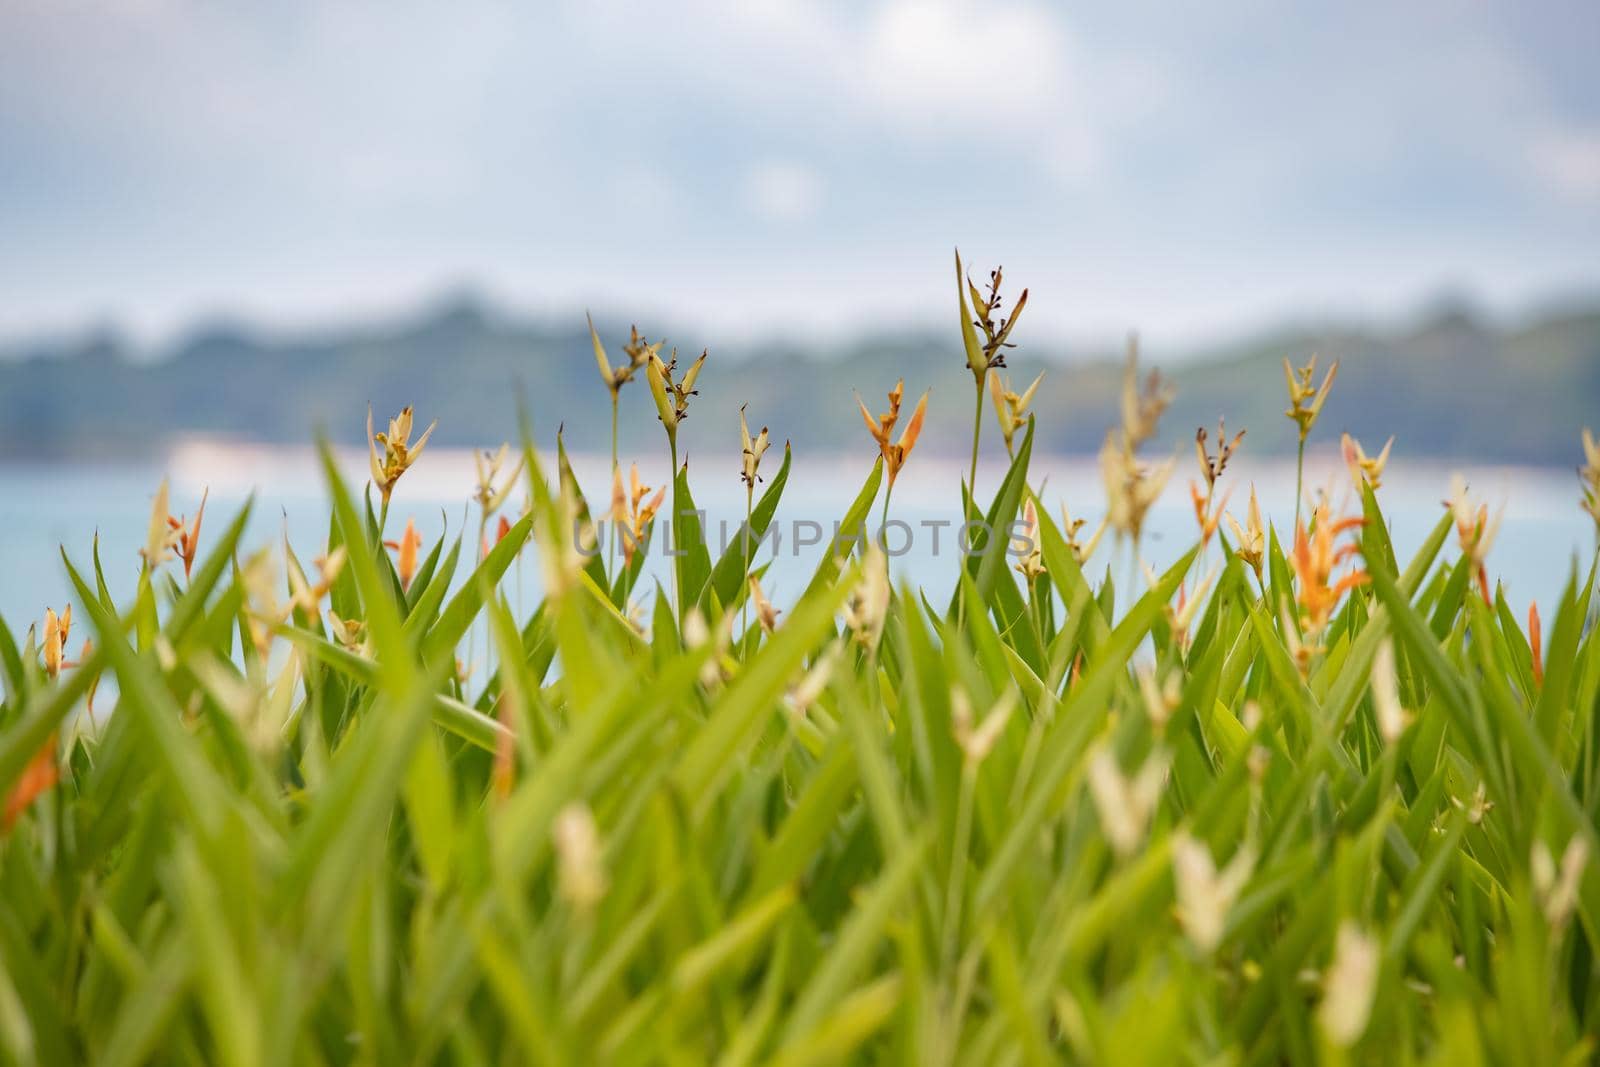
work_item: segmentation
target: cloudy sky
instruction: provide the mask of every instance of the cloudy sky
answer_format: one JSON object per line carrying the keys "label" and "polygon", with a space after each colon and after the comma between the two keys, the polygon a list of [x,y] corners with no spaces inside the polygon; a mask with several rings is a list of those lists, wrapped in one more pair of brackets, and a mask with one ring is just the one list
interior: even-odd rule
{"label": "cloudy sky", "polygon": [[1299,4],[1225,0],[1178,15],[1173,5],[916,2],[573,3],[223,3],[0,0],[0,337],[107,318],[152,335],[219,312],[292,325],[389,310],[470,281],[516,308],[565,312],[584,304],[673,317],[731,333],[832,332],[949,313],[952,245],[1032,286],[1038,323],[1067,335],[1109,335],[1136,325],[1155,338],[1198,338],[1292,314],[1402,314],[1447,291],[1511,313],[1557,296],[1600,290],[1600,9],[1592,1]]}

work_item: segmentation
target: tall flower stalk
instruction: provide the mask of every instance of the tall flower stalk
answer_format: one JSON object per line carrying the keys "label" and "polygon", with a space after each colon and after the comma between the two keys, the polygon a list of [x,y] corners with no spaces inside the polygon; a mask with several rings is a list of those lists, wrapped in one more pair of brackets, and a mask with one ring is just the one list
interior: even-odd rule
{"label": "tall flower stalk", "polygon": [[[648,344],[639,333],[636,326],[630,327],[630,341],[622,347],[629,362],[613,366],[593,324],[592,318],[586,314],[593,350],[600,375],[610,394],[611,408],[611,468],[614,477],[618,469],[619,398],[622,386],[633,379],[639,370],[647,365],[650,358],[658,353],[663,343]],[[615,540],[613,535],[607,563],[614,562]]]}
{"label": "tall flower stalk", "polygon": [[[679,503],[677,498],[678,458],[677,435],[679,426],[687,418],[688,398],[697,394],[694,385],[708,355],[705,350],[685,372],[681,381],[674,381],[677,365],[677,350],[673,350],[667,363],[661,360],[658,353],[659,344],[647,354],[647,378],[660,420],[668,437],[671,466],[673,521],[678,517]],[[674,595],[680,614],[685,610],[678,568],[673,567]]]}
{"label": "tall flower stalk", "polygon": [[987,376],[992,369],[1005,367],[1005,349],[1016,347],[1008,339],[1027,302],[1028,290],[1023,290],[1009,316],[996,318],[1003,302],[1002,294],[1003,268],[998,267],[990,272],[988,289],[982,291],[968,280],[957,249],[955,263],[963,344],[967,365],[975,380],[975,413],[968,490],[976,501],[975,480],[980,441],[983,401]]}
{"label": "tall flower stalk", "polygon": [[1326,400],[1339,368],[1337,359],[1330,367],[1319,386],[1312,386],[1318,357],[1312,356],[1308,363],[1296,370],[1285,357],[1283,363],[1290,404],[1284,415],[1296,423],[1298,432],[1297,458],[1296,505],[1295,519],[1298,524],[1301,514],[1303,487],[1303,471],[1306,442]]}

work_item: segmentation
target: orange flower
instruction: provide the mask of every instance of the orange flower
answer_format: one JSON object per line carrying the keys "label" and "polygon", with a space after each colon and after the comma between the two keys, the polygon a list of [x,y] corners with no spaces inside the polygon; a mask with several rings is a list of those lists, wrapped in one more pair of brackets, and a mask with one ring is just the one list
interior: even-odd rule
{"label": "orange flower", "polygon": [[1308,637],[1314,637],[1325,628],[1335,607],[1346,592],[1369,581],[1365,571],[1353,570],[1336,581],[1332,577],[1334,569],[1358,552],[1359,546],[1352,542],[1337,547],[1335,541],[1340,534],[1360,528],[1365,521],[1360,518],[1333,519],[1323,503],[1314,510],[1312,518],[1313,533],[1302,523],[1297,523],[1294,548],[1290,561],[1298,580],[1297,598],[1302,610],[1302,622]]}
{"label": "orange flower", "polygon": [[27,810],[37,798],[55,786],[60,777],[56,756],[57,738],[53,733],[31,759],[7,796],[3,810],[0,814],[0,830],[9,831],[23,812]]}
{"label": "orange flower", "polygon": [[1542,686],[1544,677],[1542,647],[1542,632],[1541,621],[1536,602],[1530,602],[1528,624],[1532,673],[1534,681],[1537,686]]}
{"label": "orange flower", "polygon": [[196,553],[199,535],[205,506],[209,492],[208,487],[203,494],[202,500],[192,526],[188,525],[186,517],[176,518],[169,514],[166,519],[175,542],[173,550],[184,565],[185,577],[189,578]]}
{"label": "orange flower", "polygon": [[630,565],[637,549],[642,543],[654,518],[665,499],[666,487],[660,487],[646,503],[650,489],[641,483],[636,463],[631,466],[629,487],[625,492],[620,467],[614,468],[611,516],[615,526],[621,533],[625,567]]}
{"label": "orange flower", "polygon": [[406,525],[399,542],[386,541],[384,545],[397,553],[396,569],[403,589],[408,590],[416,572],[422,539],[414,524],[414,519],[408,517]]}
{"label": "orange flower", "polygon": [[857,400],[866,427],[879,447],[887,469],[890,487],[892,487],[900,470],[914,447],[922,429],[929,393],[925,390],[897,443],[891,441],[892,431],[898,422],[903,393],[903,379],[888,393],[889,411],[875,418],[858,395]]}
{"label": "orange flower", "polygon": [[1202,545],[1207,545],[1220,526],[1226,505],[1231,494],[1231,488],[1224,493],[1213,511],[1211,504],[1212,493],[1209,489],[1202,493],[1198,484],[1190,481],[1191,498],[1197,521],[1202,537]]}

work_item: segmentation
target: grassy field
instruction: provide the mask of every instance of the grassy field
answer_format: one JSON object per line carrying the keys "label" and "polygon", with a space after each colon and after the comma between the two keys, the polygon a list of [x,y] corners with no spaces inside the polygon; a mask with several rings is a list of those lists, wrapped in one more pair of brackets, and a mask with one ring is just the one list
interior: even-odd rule
{"label": "grassy field", "polygon": [[[370,486],[347,486],[323,447],[332,518],[322,558],[240,546],[246,516],[171,519],[165,488],[157,497],[137,598],[119,605],[105,592],[101,559],[64,560],[78,597],[27,630],[1,628],[0,1062],[26,1064],[510,1064],[1577,1063],[1589,1059],[1600,1022],[1600,882],[1593,865],[1600,794],[1600,639],[1587,619],[1595,574],[1575,571],[1564,598],[1523,620],[1492,583],[1494,516],[1459,485],[1419,554],[1396,560],[1381,516],[1383,457],[1349,446],[1352,503],[1263,501],[1283,525],[1267,525],[1224,469],[1236,436],[1197,442],[1195,547],[1163,575],[1137,567],[1142,518],[1174,467],[1144,460],[1170,394],[1132,365],[1101,459],[1108,488],[1099,532],[1055,512],[1028,475],[1037,413],[998,377],[1025,297],[1003,319],[994,288],[957,287],[976,404],[973,457],[991,406],[1014,461],[1004,479],[950,503],[994,532],[950,564],[954,596],[893,586],[883,553],[858,542],[820,556],[813,581],[781,614],[760,593],[763,553],[740,544],[715,558],[700,542],[679,441],[698,375],[640,338],[595,355],[612,400],[642,375],[678,474],[672,487],[637,487],[617,464],[608,500],[583,496],[561,453],[522,446],[485,457],[473,497],[479,536],[424,546],[389,510],[390,491],[423,452],[408,411],[374,437]],[[841,528],[873,530],[892,514],[892,482],[916,447],[924,409],[896,393],[885,416],[862,410],[877,458]],[[752,531],[773,524],[790,468],[740,416]],[[1333,382],[1287,368],[1291,419],[1304,442]],[[641,580],[652,536],[669,520],[680,548],[666,585]],[[540,566],[546,599],[526,606],[502,592],[510,570]],[[587,552],[599,518],[619,522],[642,543]],[[695,410],[696,433],[732,432],[735,412]],[[1600,451],[1589,447],[1586,504],[1600,516]]]}

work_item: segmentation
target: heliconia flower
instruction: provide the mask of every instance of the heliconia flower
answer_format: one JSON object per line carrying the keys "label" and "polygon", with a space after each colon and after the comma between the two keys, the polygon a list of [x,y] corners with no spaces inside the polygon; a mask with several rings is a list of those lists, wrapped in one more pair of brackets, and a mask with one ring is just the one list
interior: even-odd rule
{"label": "heliconia flower", "polygon": [[1061,507],[1063,535],[1077,562],[1081,565],[1092,556],[1108,525],[1107,519],[1103,517],[1090,538],[1087,544],[1079,543],[1078,536],[1086,522],[1084,518],[1072,519],[1063,500]]}
{"label": "heliconia flower", "polygon": [[169,505],[169,482],[164,477],[153,500],[146,544],[140,550],[140,554],[144,559],[147,567],[152,571],[168,560],[174,558],[174,551],[179,541],[179,533],[171,527]]}
{"label": "heliconia flower", "polygon": [[1297,424],[1300,444],[1305,442],[1326,400],[1339,368],[1339,362],[1335,361],[1328,370],[1320,386],[1314,388],[1312,384],[1318,358],[1314,355],[1307,364],[1296,370],[1285,357],[1283,363],[1291,407],[1285,411],[1285,415]]}
{"label": "heliconia flower", "polygon": [[396,552],[396,572],[401,582],[402,589],[408,591],[417,569],[422,538],[416,528],[412,517],[408,517],[405,528],[399,541],[385,541],[385,546]]}
{"label": "heliconia flower", "polygon": [[1240,430],[1229,442],[1225,429],[1225,421],[1219,418],[1217,437],[1218,452],[1214,458],[1209,454],[1207,446],[1207,433],[1204,427],[1198,428],[1195,442],[1196,452],[1202,475],[1209,494],[1225,470],[1226,466],[1241,443],[1246,431]]}
{"label": "heliconia flower", "polygon": [[621,387],[633,378],[639,369],[647,364],[650,356],[658,352],[663,343],[648,344],[639,334],[636,326],[632,327],[630,341],[622,347],[629,359],[628,363],[613,367],[609,361],[606,351],[596,331],[591,317],[586,314],[594,353],[602,380],[614,396],[620,392]]}
{"label": "heliconia flower", "polygon": [[1116,431],[1108,433],[1100,454],[1100,466],[1108,502],[1107,523],[1120,534],[1138,542],[1147,511],[1159,499],[1175,467],[1175,461],[1171,459],[1153,466],[1139,461],[1125,448]]}
{"label": "heliconia flower", "polygon": [[1459,546],[1468,565],[1473,568],[1482,598],[1486,604],[1491,602],[1487,580],[1486,559],[1497,534],[1504,512],[1504,506],[1490,518],[1487,503],[1474,505],[1465,481],[1459,473],[1452,477],[1451,494],[1445,503],[1453,514]]}
{"label": "heliconia flower", "polygon": [[316,583],[309,583],[298,567],[291,565],[287,570],[293,606],[298,607],[308,615],[315,616],[320,613],[320,601],[330,592],[342,569],[347,557],[346,546],[340,545],[326,556],[317,558],[314,563],[320,573]]}
{"label": "heliconia flower", "polygon": [[770,634],[775,630],[777,623],[777,617],[780,613],[771,603],[764,593],[756,576],[752,573],[748,578],[749,591],[752,603],[755,608],[759,624],[766,633]]}
{"label": "heliconia flower", "polygon": [[888,393],[889,411],[875,418],[858,395],[857,399],[860,411],[867,428],[880,449],[888,475],[888,484],[892,488],[899,471],[915,446],[923,425],[929,393],[925,390],[897,442],[892,440],[892,432],[898,422],[904,391],[903,379]]}
{"label": "heliconia flower", "polygon": [[1369,485],[1375,491],[1380,488],[1382,474],[1388,460],[1395,437],[1391,435],[1380,453],[1374,457],[1369,457],[1358,441],[1348,433],[1344,433],[1341,438],[1341,450],[1344,461],[1349,469],[1356,487],[1359,491],[1363,484]]}
{"label": "heliconia flower", "polygon": [[1563,927],[1576,909],[1584,873],[1589,861],[1589,846],[1581,834],[1575,834],[1564,849],[1558,869],[1547,845],[1542,841],[1536,841],[1532,849],[1530,871],[1534,890],[1550,926],[1557,928]]}
{"label": "heliconia flower", "polygon": [[1335,540],[1340,534],[1361,528],[1365,520],[1359,518],[1333,519],[1325,504],[1319,504],[1313,514],[1314,533],[1303,523],[1297,523],[1294,547],[1289,561],[1297,577],[1297,598],[1302,610],[1302,623],[1308,636],[1314,639],[1326,626],[1336,605],[1346,592],[1369,581],[1369,576],[1363,571],[1355,570],[1334,581],[1332,575],[1333,570],[1358,552],[1360,548],[1355,542],[1336,547]]}
{"label": "heliconia flower", "polygon": [[768,427],[763,426],[757,436],[753,438],[750,434],[745,414],[745,405],[740,407],[740,425],[742,456],[741,480],[752,490],[760,477],[758,472],[761,459],[770,446]]}
{"label": "heliconia flower", "polygon": [[1252,482],[1247,517],[1248,525],[1244,528],[1229,514],[1227,520],[1235,536],[1234,553],[1252,568],[1260,581],[1262,575],[1265,549],[1265,533],[1262,523],[1255,488]]}
{"label": "heliconia flower", "polygon": [[42,652],[46,673],[52,679],[58,677],[62,668],[69,665],[65,659],[66,644],[69,638],[72,619],[72,611],[70,603],[65,606],[61,615],[57,616],[53,609],[46,609],[45,625]]}
{"label": "heliconia flower", "polygon": [[596,823],[590,809],[580,801],[564,806],[556,815],[552,825],[552,836],[557,859],[559,892],[568,904],[581,913],[587,914],[593,910],[607,890],[607,880],[603,865],[603,852]]}
{"label": "heliconia flower", "polygon": [[1190,941],[1203,952],[1209,954],[1222,942],[1228,915],[1249,878],[1256,859],[1251,845],[1242,845],[1221,872],[1217,871],[1211,852],[1205,844],[1184,833],[1179,833],[1172,841],[1171,849],[1178,917]]}
{"label": "heliconia flower", "polygon": [[963,754],[966,767],[976,769],[991,752],[999,740],[1018,700],[1018,693],[1013,687],[1008,689],[978,724],[971,701],[964,689],[955,688],[950,692],[952,734]]}
{"label": "heliconia flower", "polygon": [[1220,567],[1214,566],[1197,585],[1192,594],[1188,593],[1181,584],[1178,590],[1178,603],[1176,609],[1167,606],[1166,615],[1171,629],[1180,647],[1186,651],[1189,644],[1189,631],[1196,617],[1220,571]]}
{"label": "heliconia flower", "polygon": [[59,780],[59,767],[57,757],[57,737],[53,732],[25,766],[6,796],[4,806],[0,813],[0,832],[8,832],[25,811],[41,796],[54,787]]}
{"label": "heliconia flower", "polygon": [[843,641],[837,639],[831,642],[787,694],[787,703],[790,713],[798,717],[804,717],[826,689],[834,671],[843,654],[845,646]]}
{"label": "heliconia flower", "polygon": [[486,517],[495,513],[514,488],[521,473],[525,457],[520,456],[506,479],[497,488],[496,483],[510,453],[510,445],[504,442],[495,453],[474,451],[476,478],[474,497]]}
{"label": "heliconia flower", "polygon": [[[1007,340],[1026,305],[1029,291],[1023,290],[1009,316],[994,320],[1004,301],[1000,294],[1003,278],[1003,268],[997,268],[990,272],[990,284],[986,293],[978,289],[967,277],[958,250],[954,254],[962,334],[967,365],[980,387],[989,369],[1005,366],[1004,350],[1014,346]],[[980,341],[978,333],[981,329],[983,336]]]}
{"label": "heliconia flower", "polygon": [[1156,436],[1160,419],[1175,397],[1175,391],[1157,370],[1152,369],[1141,384],[1138,372],[1138,338],[1130,335],[1128,341],[1121,392],[1122,432],[1129,452],[1136,451],[1138,446]]}
{"label": "heliconia flower", "polygon": [[1154,671],[1142,668],[1136,672],[1141,696],[1146,712],[1157,734],[1163,733],[1166,725],[1181,704],[1183,675],[1181,671],[1175,670],[1168,673],[1164,682],[1158,685]]}
{"label": "heliconia flower", "polygon": [[1378,732],[1384,743],[1391,745],[1398,741],[1409,724],[1411,717],[1401,704],[1395,658],[1392,642],[1386,637],[1380,644],[1374,657],[1371,680],[1371,686]]}
{"label": "heliconia flower", "polygon": [[658,415],[670,439],[675,441],[678,426],[687,416],[688,398],[698,393],[693,386],[709,354],[704,350],[685,374],[681,382],[674,382],[674,375],[677,365],[677,353],[674,348],[668,361],[663,363],[658,354],[659,345],[647,355],[647,377],[658,411]]}
{"label": "heliconia flower", "polygon": [[205,507],[209,492],[208,487],[204,492],[192,526],[187,523],[186,517],[178,518],[168,515],[167,520],[169,527],[173,532],[175,541],[173,550],[184,565],[185,579],[189,578],[196,555],[199,536]]}
{"label": "heliconia flower", "polygon": [[365,623],[359,620],[344,620],[331,607],[327,613],[331,632],[336,642],[348,651],[364,655],[366,651],[365,645],[366,629]]}
{"label": "heliconia flower", "polygon": [[1317,1018],[1322,1031],[1331,1044],[1339,1048],[1348,1048],[1354,1045],[1366,1031],[1377,987],[1381,960],[1379,943],[1355,922],[1347,919],[1341,922],[1336,934],[1333,958],[1323,978],[1323,999],[1318,1007]]}
{"label": "heliconia flower", "polygon": [[1578,471],[1583,489],[1582,509],[1592,517],[1600,532],[1600,446],[1589,429],[1585,428],[1582,432],[1582,440],[1585,456],[1585,463]]}
{"label": "heliconia flower", "polygon": [[1016,430],[1026,423],[1030,406],[1045,373],[1041,371],[1023,393],[1019,394],[1011,390],[1009,382],[997,374],[989,376],[989,386],[1004,442],[1009,454],[1013,448],[1013,438]]}
{"label": "heliconia flower", "polygon": [[728,612],[721,615],[714,630],[698,607],[691,607],[685,618],[683,629],[683,635],[686,647],[692,651],[711,645],[711,650],[701,667],[699,679],[704,688],[711,689],[719,685],[735,666],[730,660],[726,660],[727,651],[731,643],[734,613]]}
{"label": "heliconia flower", "polygon": [[1221,499],[1212,507],[1213,494],[1209,488],[1203,493],[1198,484],[1190,481],[1191,500],[1201,536],[1201,544],[1207,546],[1222,522],[1227,502],[1231,494],[1231,489],[1225,491]]}
{"label": "heliconia flower", "polygon": [[1157,808],[1166,779],[1167,762],[1163,753],[1153,753],[1130,778],[1124,775],[1113,751],[1106,743],[1097,748],[1088,761],[1086,776],[1090,794],[1102,829],[1117,854],[1125,859],[1135,853],[1142,844],[1151,818]]}
{"label": "heliconia flower", "polygon": [[1037,510],[1031,497],[1023,503],[1023,525],[1022,538],[1027,544],[1027,550],[1015,565],[1015,568],[1030,584],[1046,572],[1042,554],[1042,547]]}
{"label": "heliconia flower", "polygon": [[621,534],[625,565],[631,565],[634,554],[640,546],[665,498],[666,486],[658,489],[653,497],[646,501],[650,489],[641,483],[636,462],[631,466],[629,489],[624,490],[620,466],[613,469],[613,482],[611,515],[614,526]]}
{"label": "heliconia flower", "polygon": [[1544,677],[1542,646],[1542,632],[1541,621],[1536,602],[1530,602],[1528,617],[1528,634],[1529,638],[1532,676],[1536,686],[1542,686]]}
{"label": "heliconia flower", "polygon": [[[372,409],[369,404],[367,423],[370,467],[373,483],[380,491],[383,501],[387,503],[398,480],[419,458],[437,424],[436,418],[413,444],[410,440],[413,424],[413,409],[407,405],[389,424],[386,432],[373,433]],[[378,449],[381,444],[383,450],[381,456]]]}
{"label": "heliconia flower", "polygon": [[870,541],[863,555],[863,566],[860,578],[851,592],[843,610],[846,623],[859,644],[871,649],[877,645],[886,619],[892,592],[888,575],[887,557],[875,541]]}

